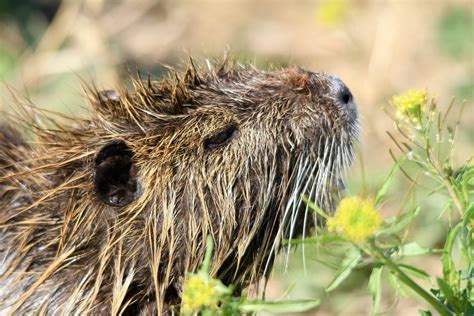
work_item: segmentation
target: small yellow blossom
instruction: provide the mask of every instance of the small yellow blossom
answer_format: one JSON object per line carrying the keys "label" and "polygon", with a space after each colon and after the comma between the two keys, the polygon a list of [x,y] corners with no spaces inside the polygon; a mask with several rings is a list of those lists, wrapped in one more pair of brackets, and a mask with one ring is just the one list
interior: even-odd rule
{"label": "small yellow blossom", "polygon": [[189,276],[184,285],[184,291],[182,301],[182,310],[183,314],[191,314],[195,312],[198,312],[204,309],[216,310],[218,305],[219,299],[219,294],[216,288],[214,280],[198,274],[193,274]]}
{"label": "small yellow blossom", "polygon": [[341,200],[336,211],[335,215],[328,220],[328,227],[329,231],[335,231],[340,234],[345,238],[356,243],[360,243],[372,236],[379,228],[382,222],[381,216],[376,209],[373,201],[369,199],[364,199],[355,195],[355,197],[348,197]]}
{"label": "small yellow blossom", "polygon": [[347,0],[324,0],[321,4],[317,9],[316,14],[316,19],[322,24],[326,26],[334,26],[341,23],[345,18],[349,9],[349,5]]}
{"label": "small yellow blossom", "polygon": [[415,121],[418,121],[421,114],[426,111],[427,97],[427,91],[423,89],[411,89],[405,93],[398,96],[392,97],[392,103],[397,109],[397,113],[400,117],[409,118]]}

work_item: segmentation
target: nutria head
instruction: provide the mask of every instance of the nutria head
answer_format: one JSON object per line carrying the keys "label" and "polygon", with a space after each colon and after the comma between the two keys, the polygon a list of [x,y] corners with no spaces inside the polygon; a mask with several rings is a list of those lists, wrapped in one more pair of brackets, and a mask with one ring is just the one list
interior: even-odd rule
{"label": "nutria head", "polygon": [[18,165],[17,174],[10,172],[0,179],[0,195],[8,183],[8,198],[0,201],[0,208],[7,211],[0,215],[0,257],[6,264],[4,271],[13,271],[0,277],[0,310],[28,312],[42,308],[48,311],[105,312],[162,312],[179,303],[185,272],[196,270],[203,258],[206,238],[210,234],[216,244],[210,273],[240,290],[269,273],[273,259],[283,239],[306,234],[317,221],[301,201],[302,193],[329,211],[333,206],[333,194],[340,180],[341,171],[350,163],[358,130],[357,110],[351,93],[341,80],[333,76],[294,68],[267,72],[248,67],[227,65],[199,71],[192,65],[180,79],[178,75],[159,82],[137,80],[133,92],[93,91],[89,95],[92,105],[91,118],[58,124],[56,128],[35,128],[39,143],[24,153],[28,159]]}

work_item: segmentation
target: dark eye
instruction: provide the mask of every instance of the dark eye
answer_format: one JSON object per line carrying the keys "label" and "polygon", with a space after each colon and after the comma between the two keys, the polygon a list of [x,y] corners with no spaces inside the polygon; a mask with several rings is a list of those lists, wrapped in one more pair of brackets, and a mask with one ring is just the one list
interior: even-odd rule
{"label": "dark eye", "polygon": [[207,149],[211,149],[221,147],[227,144],[238,134],[238,130],[237,127],[232,125],[220,131],[208,138],[204,141],[204,147]]}

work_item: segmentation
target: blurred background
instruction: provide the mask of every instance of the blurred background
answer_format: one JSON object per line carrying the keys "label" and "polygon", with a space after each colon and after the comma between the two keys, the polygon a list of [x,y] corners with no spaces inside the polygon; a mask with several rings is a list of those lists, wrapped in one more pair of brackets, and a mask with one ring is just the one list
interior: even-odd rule
{"label": "blurred background", "polygon": [[[140,70],[157,78],[167,73],[165,65],[179,67],[185,64],[190,54],[200,60],[210,57],[222,57],[227,46],[237,60],[254,63],[261,68],[297,65],[308,70],[334,73],[342,78],[355,95],[361,113],[363,130],[361,145],[362,159],[355,163],[349,178],[349,192],[360,192],[361,187],[376,188],[393,162],[387,150],[394,147],[386,131],[394,131],[394,125],[382,109],[394,94],[399,94],[411,88],[425,88],[438,99],[440,107],[446,107],[454,96],[458,100],[457,107],[464,99],[466,106],[462,120],[463,128],[458,139],[458,160],[464,162],[474,151],[474,2],[470,0],[346,0],[294,1],[272,0],[261,1],[241,0],[63,0],[0,0],[0,110],[8,112],[15,106],[15,95],[27,97],[40,107],[68,113],[84,114],[84,102],[81,82],[93,82],[103,89],[114,88],[128,81],[129,71]],[[292,253],[286,270],[284,257],[278,265],[268,287],[268,298],[322,298],[321,308],[307,315],[366,315],[370,313],[371,299],[366,289],[369,270],[362,269],[349,278],[341,289],[327,295],[323,290],[334,274],[324,254],[312,249],[306,249],[305,270],[300,249]],[[388,289],[381,306],[391,315],[416,315],[423,304],[409,291],[396,307],[391,307],[395,300]],[[417,223],[416,240],[424,246],[436,246],[444,237],[443,225],[433,226],[429,215]],[[440,260],[423,257],[423,262],[415,262],[434,274],[441,274]],[[401,176],[393,189],[395,197],[407,185]],[[421,202],[427,209],[440,203],[435,196]],[[365,168],[365,179],[362,175],[362,164]]]}

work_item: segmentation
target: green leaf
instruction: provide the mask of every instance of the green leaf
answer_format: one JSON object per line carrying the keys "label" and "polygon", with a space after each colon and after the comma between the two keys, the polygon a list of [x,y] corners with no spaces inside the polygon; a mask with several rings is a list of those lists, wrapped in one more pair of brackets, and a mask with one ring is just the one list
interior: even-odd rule
{"label": "green leaf", "polygon": [[305,195],[301,195],[302,200],[307,204],[310,209],[314,210],[317,214],[326,219],[330,218],[329,217],[329,215],[327,214],[320,208],[314,203],[308,199]]}
{"label": "green leaf", "polygon": [[[389,224],[388,227],[380,231],[377,235],[384,234],[385,234],[389,235],[398,233],[403,230],[406,226],[410,224],[413,220],[419,213],[420,211],[420,207],[418,206],[411,210],[411,211],[404,213],[397,217],[391,217],[384,221]],[[391,223],[395,223],[396,224],[391,224]]]}
{"label": "green leaf", "polygon": [[335,289],[349,276],[353,269],[359,262],[362,256],[360,250],[354,247],[352,247],[346,257],[343,261],[340,269],[337,273],[335,277],[326,288],[326,292],[329,292]]}
{"label": "green leaf", "polygon": [[398,264],[399,268],[408,272],[415,276],[416,276],[422,279],[428,280],[430,279],[430,275],[426,272],[416,267],[406,264]]}
{"label": "green leaf", "polygon": [[399,168],[400,162],[403,159],[399,159],[392,168],[388,175],[377,192],[375,200],[375,205],[378,207],[385,198],[390,187],[390,186],[395,174],[396,174],[395,171]]}
{"label": "green leaf", "polygon": [[244,313],[257,312],[282,313],[290,313],[305,312],[313,309],[320,305],[321,301],[318,299],[311,299],[307,300],[301,300],[279,301],[263,301],[259,300],[251,301],[245,301],[239,305],[239,310]]}
{"label": "green leaf", "polygon": [[470,221],[474,220],[474,203],[471,203],[468,207],[463,217],[463,225],[466,226],[467,226]]}
{"label": "green leaf", "polygon": [[443,275],[443,279],[451,286],[456,286],[458,277],[454,267],[454,263],[452,260],[452,254],[454,242],[456,238],[458,233],[462,227],[462,223],[458,223],[454,228],[450,229],[448,236],[445,243],[444,250],[444,254],[442,255]]}
{"label": "green leaf", "polygon": [[383,265],[382,267],[377,267],[373,269],[369,280],[368,287],[372,297],[372,311],[371,313],[372,315],[376,314],[379,308],[381,297],[382,292],[381,283],[381,277],[383,269]]}
{"label": "green leaf", "polygon": [[311,244],[321,244],[342,243],[347,243],[347,241],[343,238],[338,235],[328,233],[324,233],[320,235],[313,237],[308,237],[304,239],[290,239],[292,240],[284,239],[282,242],[283,245],[290,245]]}
{"label": "green leaf", "polygon": [[390,272],[388,275],[389,282],[392,288],[394,289],[396,298],[398,299],[399,296],[402,291],[401,286],[399,279],[397,275],[391,271]]}
{"label": "green leaf", "polygon": [[439,288],[443,294],[446,300],[457,312],[461,312],[461,310],[459,302],[455,294],[452,290],[452,289],[443,279],[439,278],[437,278],[437,283],[438,281]]}
{"label": "green leaf", "polygon": [[419,310],[421,316],[432,316],[432,313],[429,311]]}
{"label": "green leaf", "polygon": [[453,173],[453,176],[449,179],[453,185],[457,187],[457,191],[459,195],[460,200],[462,200],[463,206],[467,206],[474,194],[474,165],[469,165],[465,164]]}
{"label": "green leaf", "polygon": [[400,246],[399,249],[399,255],[402,256],[415,256],[422,255],[430,253],[433,253],[433,249],[428,247],[423,247],[419,245],[419,244],[415,242],[411,242]]}

